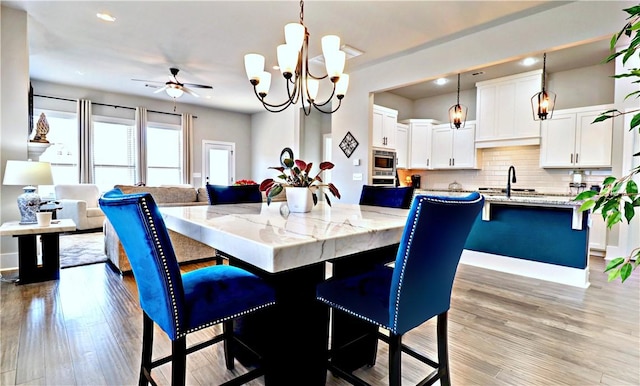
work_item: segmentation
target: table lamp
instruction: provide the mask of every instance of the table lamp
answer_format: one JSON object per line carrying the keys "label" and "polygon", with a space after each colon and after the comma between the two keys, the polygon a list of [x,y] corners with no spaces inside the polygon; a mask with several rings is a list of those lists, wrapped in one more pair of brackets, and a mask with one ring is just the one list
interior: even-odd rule
{"label": "table lamp", "polygon": [[17,197],[18,206],[21,217],[20,224],[32,224],[37,223],[36,214],[39,210],[41,201],[40,196],[36,193],[37,185],[49,185],[53,184],[53,180],[51,168],[51,164],[47,162],[8,160],[6,164],[3,181],[3,185],[20,185],[24,186],[24,193]]}

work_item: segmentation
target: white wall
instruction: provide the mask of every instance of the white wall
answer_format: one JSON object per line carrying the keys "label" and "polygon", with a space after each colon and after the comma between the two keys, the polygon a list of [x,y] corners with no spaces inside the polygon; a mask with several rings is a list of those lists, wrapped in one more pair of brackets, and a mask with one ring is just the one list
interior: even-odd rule
{"label": "white wall", "polygon": [[[28,120],[29,63],[27,33],[27,16],[25,12],[0,6],[0,140],[0,182],[4,175],[4,171],[7,160],[27,160]],[[0,185],[0,222],[15,221],[20,219],[17,203],[17,198],[22,192],[22,187]],[[0,268],[17,266],[17,242],[13,237],[0,237]]]}
{"label": "white wall", "polygon": [[280,166],[280,154],[283,148],[288,147],[294,151],[294,157],[298,155],[300,150],[299,143],[299,110],[294,108],[290,108],[278,113],[262,112],[251,115],[251,150],[253,154],[252,159],[251,178],[259,183],[266,178],[272,178],[276,176],[276,171],[268,169],[269,166]]}
{"label": "white wall", "polygon": [[[334,140],[334,154],[340,154],[337,145],[346,132],[350,131],[361,144],[370,144],[370,122],[372,98],[369,94],[381,90],[389,90],[397,86],[415,83],[424,79],[434,78],[441,74],[479,67],[484,65],[572,44],[611,35],[624,24],[625,14],[621,9],[635,6],[635,2],[623,1],[599,1],[595,2],[572,2],[546,11],[469,35],[452,41],[411,53],[368,67],[352,71],[350,89],[339,111],[332,116],[332,131]],[[335,168],[333,174],[334,183],[343,193],[343,202],[357,202],[362,182],[352,180],[352,173],[358,172],[368,176],[369,164],[368,147],[360,146],[353,155],[363,160],[361,166],[353,166],[349,159],[343,156],[334,157]],[[451,56],[451,52],[465,53]],[[403,67],[403,71],[396,70]]]}

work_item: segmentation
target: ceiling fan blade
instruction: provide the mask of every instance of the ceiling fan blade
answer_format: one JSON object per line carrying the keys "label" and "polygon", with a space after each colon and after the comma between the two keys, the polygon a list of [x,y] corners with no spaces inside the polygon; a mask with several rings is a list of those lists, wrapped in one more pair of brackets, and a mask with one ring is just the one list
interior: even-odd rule
{"label": "ceiling fan blade", "polygon": [[180,88],[186,93],[191,95],[195,97],[199,97],[199,95],[188,88],[183,86]]}
{"label": "ceiling fan blade", "polygon": [[164,84],[165,82],[156,81],[150,80],[134,79],[130,79],[133,81],[144,82],[149,83],[153,83]]}
{"label": "ceiling fan blade", "polygon": [[183,83],[183,85],[188,86],[194,88],[212,89],[213,87],[209,85],[196,84],[190,83]]}
{"label": "ceiling fan blade", "polygon": [[166,84],[165,86],[164,86],[160,88],[159,88],[152,93],[159,93],[166,90],[167,88]]}

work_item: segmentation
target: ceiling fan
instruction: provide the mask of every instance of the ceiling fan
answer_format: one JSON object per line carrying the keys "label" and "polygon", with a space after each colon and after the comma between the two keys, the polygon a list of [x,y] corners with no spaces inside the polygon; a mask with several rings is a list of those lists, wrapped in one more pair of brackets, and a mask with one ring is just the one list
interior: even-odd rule
{"label": "ceiling fan", "polygon": [[[159,93],[164,91],[173,98],[179,98],[184,92],[195,97],[199,97],[200,96],[189,88],[195,88],[212,89],[212,86],[192,83],[182,83],[177,80],[177,74],[181,71],[177,68],[170,68],[171,77],[169,81],[164,82],[136,79],[131,80],[136,81],[145,82],[147,87],[160,87],[153,93]],[[162,86],[157,86],[153,84],[159,84],[165,84]]]}

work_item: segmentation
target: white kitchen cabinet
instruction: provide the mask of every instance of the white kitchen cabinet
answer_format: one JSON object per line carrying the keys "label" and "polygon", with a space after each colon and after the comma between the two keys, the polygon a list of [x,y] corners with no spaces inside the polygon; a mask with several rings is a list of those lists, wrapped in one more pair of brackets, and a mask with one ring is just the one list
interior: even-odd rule
{"label": "white kitchen cabinet", "polygon": [[398,112],[399,111],[377,105],[373,105],[372,134],[372,146],[377,147],[395,149],[396,143],[397,120]]}
{"label": "white kitchen cabinet", "polygon": [[531,96],[540,91],[542,70],[537,70],[529,72],[485,81],[476,83],[477,90],[476,123],[476,147],[483,148],[509,146],[536,145],[540,144],[540,122],[534,120],[531,105]]}
{"label": "white kitchen cabinet", "polygon": [[451,129],[449,124],[436,125],[432,129],[432,169],[472,169],[477,167],[477,163],[475,143],[475,122],[467,122],[464,128],[456,129]]}
{"label": "white kitchen cabinet", "polygon": [[412,169],[427,169],[431,168],[431,153],[432,149],[431,140],[431,135],[432,127],[440,123],[441,122],[431,119],[410,119],[401,121],[409,126],[408,164],[407,168]]}
{"label": "white kitchen cabinet", "polygon": [[407,168],[408,164],[408,157],[409,135],[409,125],[402,123],[398,123],[396,127],[397,128],[396,135],[396,152],[397,160],[396,167],[403,169]]}
{"label": "white kitchen cabinet", "polygon": [[596,123],[592,123],[595,118],[603,112],[612,108],[611,104],[555,111],[551,120],[542,121],[541,132],[540,166],[544,168],[611,168],[611,157],[613,126],[613,120],[608,120]]}

